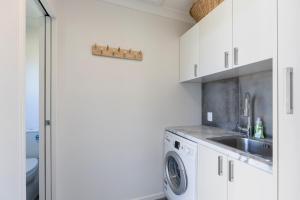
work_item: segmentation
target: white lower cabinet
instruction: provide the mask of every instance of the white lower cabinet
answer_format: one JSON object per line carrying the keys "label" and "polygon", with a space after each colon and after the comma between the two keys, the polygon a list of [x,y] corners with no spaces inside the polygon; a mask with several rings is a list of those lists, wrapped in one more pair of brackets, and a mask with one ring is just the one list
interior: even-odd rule
{"label": "white lower cabinet", "polygon": [[243,162],[234,159],[204,146],[199,145],[198,150],[198,200],[275,200],[273,194],[272,174],[270,174],[259,169],[253,167]]}
{"label": "white lower cabinet", "polygon": [[198,150],[199,161],[198,162],[198,200],[227,200],[227,170],[226,172],[227,166],[227,156],[224,155],[203,146],[199,145]]}
{"label": "white lower cabinet", "polygon": [[243,162],[229,158],[230,167],[228,171],[230,176],[228,183],[228,199],[231,200],[275,200],[273,195],[273,191],[272,174],[267,173],[263,171],[253,167]]}

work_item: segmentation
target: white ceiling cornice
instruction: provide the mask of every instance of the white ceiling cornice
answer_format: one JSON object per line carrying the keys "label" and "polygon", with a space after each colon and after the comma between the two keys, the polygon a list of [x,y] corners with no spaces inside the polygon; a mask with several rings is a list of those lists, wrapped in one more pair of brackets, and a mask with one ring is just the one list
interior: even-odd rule
{"label": "white ceiling cornice", "polygon": [[100,0],[98,1],[102,1],[116,5],[121,6],[132,9],[161,16],[181,21],[192,24],[196,23],[195,22],[190,16],[188,12],[184,12],[181,10],[174,9],[169,7],[161,6],[158,5],[154,3],[153,4],[149,3],[145,3],[145,1],[137,0]]}

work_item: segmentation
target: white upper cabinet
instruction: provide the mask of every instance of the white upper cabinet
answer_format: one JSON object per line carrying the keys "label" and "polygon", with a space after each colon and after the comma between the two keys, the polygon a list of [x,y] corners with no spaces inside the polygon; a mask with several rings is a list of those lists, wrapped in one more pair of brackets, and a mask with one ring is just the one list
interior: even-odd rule
{"label": "white upper cabinet", "polygon": [[198,39],[199,41],[198,26],[196,25],[193,27],[180,38],[180,80],[181,82],[193,79],[198,77],[199,63],[199,50]]}
{"label": "white upper cabinet", "polygon": [[226,156],[215,151],[205,147],[199,144],[198,149],[198,200],[227,200],[227,156]]}
{"label": "white upper cabinet", "polygon": [[272,58],[273,56],[274,30],[275,32],[274,23],[275,13],[276,0],[233,0],[233,54],[234,66],[241,66],[252,63]]}
{"label": "white upper cabinet", "polygon": [[228,200],[275,200],[274,192],[273,187],[274,186],[273,182],[273,178],[272,174],[267,173],[261,170],[259,170],[247,164],[240,161],[234,160],[229,158],[229,162],[228,166],[229,168],[228,173],[229,171],[228,186]]}
{"label": "white upper cabinet", "polygon": [[198,23],[199,33],[198,38],[199,36],[199,74],[201,77],[228,69],[232,66],[232,54],[231,56],[232,48],[232,0],[226,0],[222,3]]}
{"label": "white upper cabinet", "polygon": [[233,67],[238,67],[263,61],[273,58],[273,45],[275,41],[274,33],[275,29],[275,22],[276,0],[225,0],[198,23],[181,38],[181,72],[181,81],[188,81],[200,77],[202,77],[227,70]]}

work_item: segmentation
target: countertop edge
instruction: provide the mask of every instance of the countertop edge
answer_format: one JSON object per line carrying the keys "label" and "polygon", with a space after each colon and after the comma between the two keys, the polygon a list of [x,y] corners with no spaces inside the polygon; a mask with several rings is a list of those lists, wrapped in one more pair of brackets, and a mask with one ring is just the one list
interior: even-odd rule
{"label": "countertop edge", "polygon": [[[179,127],[168,127],[164,130],[180,136],[187,139],[197,143],[211,149],[230,157],[233,159],[238,160],[258,169],[266,172],[270,174],[273,174],[273,163],[267,163],[254,158],[256,156],[251,156],[234,149],[212,141],[208,140],[206,136],[204,138],[201,134],[201,129],[209,130],[218,132],[222,133],[229,133],[235,135],[241,135],[238,133],[221,129],[213,127],[203,126],[187,126],[183,127],[177,126]],[[194,132],[192,131],[199,132],[198,135],[195,133],[191,134],[190,132]],[[205,131],[203,131],[203,135],[205,135]],[[197,137],[194,136],[197,135]]]}

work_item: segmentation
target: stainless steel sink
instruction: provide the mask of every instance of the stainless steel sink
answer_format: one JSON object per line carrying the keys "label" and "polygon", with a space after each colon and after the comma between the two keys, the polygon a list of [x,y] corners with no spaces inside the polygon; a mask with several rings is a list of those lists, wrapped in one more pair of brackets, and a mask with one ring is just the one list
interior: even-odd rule
{"label": "stainless steel sink", "polygon": [[272,144],[271,142],[256,140],[238,136],[226,136],[222,137],[208,138],[210,140],[236,149],[253,155],[258,156],[266,160],[271,161],[272,161]]}

